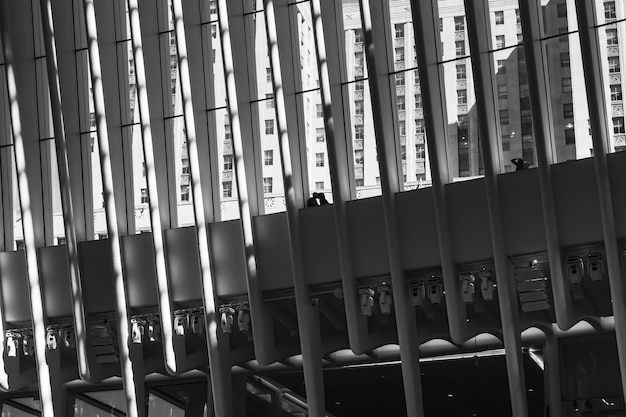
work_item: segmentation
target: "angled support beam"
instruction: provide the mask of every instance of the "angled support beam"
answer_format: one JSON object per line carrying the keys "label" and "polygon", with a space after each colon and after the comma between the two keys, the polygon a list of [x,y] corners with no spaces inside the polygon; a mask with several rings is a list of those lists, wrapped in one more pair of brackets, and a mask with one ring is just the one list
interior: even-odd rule
{"label": "angled support beam", "polygon": [[353,159],[347,143],[348,139],[346,122],[350,118],[344,104],[342,81],[345,73],[345,58],[342,53],[344,39],[341,3],[316,0],[310,0],[314,36],[317,55],[321,98],[322,103],[333,196],[333,209],[336,227],[336,235],[339,252],[339,259],[350,347],[358,355],[372,348],[367,344],[367,319],[361,315],[357,281],[351,263],[351,245],[348,230],[346,203],[356,197],[352,164],[345,162]]}
{"label": "angled support beam", "polygon": [[[104,91],[101,60],[98,38],[98,32],[95,9],[94,0],[83,0],[83,7],[84,11],[93,96],[103,188],[108,239],[111,246],[113,287],[116,295],[115,309],[121,370],[127,410],[127,416],[132,417],[145,417],[146,413],[144,398],[144,388],[143,375],[137,380],[130,354],[130,325],[125,280],[123,268],[121,242],[121,232],[118,222],[117,205],[114,190],[113,165],[108,131],[107,116],[104,99]],[[125,216],[124,210],[120,215]]]}
{"label": "angled support beam", "polygon": [[415,308],[411,302],[402,263],[398,219],[395,196],[402,188],[402,173],[398,163],[399,151],[394,135],[388,134],[395,131],[390,83],[387,67],[387,29],[390,24],[389,13],[389,5],[387,1],[369,1],[361,0],[361,15],[369,79],[376,142],[382,190],[383,214],[385,226],[396,323],[400,348],[402,376],[404,386],[407,415],[420,416],[424,415],[418,345],[419,347]]}
{"label": "angled support beam", "polygon": [[603,80],[601,47],[597,29],[596,2],[592,0],[581,0],[576,2],[577,19],[580,30],[580,39],[591,128],[594,154],[594,165],[595,169],[603,235],[607,269],[611,293],[620,372],[623,392],[626,396],[626,286],[622,274],[623,255],[620,251],[618,242],[615,212],[609,177],[607,155],[610,137],[609,133],[610,127],[607,118],[609,112],[605,98],[605,92]]}
{"label": "angled support beam", "polygon": [[503,338],[506,354],[507,372],[513,417],[526,417],[528,414],[521,341],[521,333],[517,290],[511,266],[505,248],[504,231],[497,176],[502,168],[499,126],[497,116],[497,105],[495,101],[494,70],[489,52],[491,36],[488,0],[465,0],[465,6],[467,19],[476,97],[476,104],[485,174],[485,183],[490,226],[490,232],[495,268]]}
{"label": "angled support beam", "polygon": [[520,17],[524,36],[523,46],[527,64],[526,68],[528,81],[534,134],[537,153],[537,162],[539,173],[539,183],[547,249],[550,266],[550,281],[552,288],[557,322],[562,329],[569,329],[574,323],[572,300],[569,286],[564,277],[562,263],[562,257],[558,234],[551,164],[555,163],[552,143],[554,135],[552,124],[552,109],[550,103],[546,54],[541,39],[542,29],[541,4],[539,0],[520,1]]}
{"label": "angled support beam", "polygon": [[439,63],[438,49],[432,45],[440,45],[437,5],[437,0],[418,1],[414,0],[411,3],[414,33],[421,89],[424,106],[424,120],[432,180],[433,199],[443,279],[446,292],[446,308],[451,338],[457,343],[462,343],[470,337],[467,325],[465,307],[459,290],[456,266],[453,257],[452,235],[448,213],[448,200],[446,194],[446,184],[452,181],[451,169],[448,159],[448,135],[443,70]]}
{"label": "angled support beam", "polygon": [[192,100],[188,53],[184,25],[182,0],[174,0],[172,4],[181,91],[181,95],[183,106],[183,116],[185,127],[191,177],[194,215],[198,241],[203,297],[206,341],[209,355],[210,377],[213,392],[214,408],[217,417],[232,417],[233,413],[231,366],[229,356],[229,338],[219,330],[216,308],[215,279],[212,271],[210,241],[202,188],[203,188],[199,155]]}
{"label": "angled support beam", "polygon": [[[260,363],[265,364],[276,360],[274,353],[275,347],[273,322],[267,305],[263,299],[263,290],[258,278],[256,254],[252,224],[252,217],[259,214],[263,203],[263,196],[258,184],[262,176],[254,165],[255,153],[260,152],[256,148],[251,129],[253,117],[250,99],[251,90],[247,74],[248,56],[251,52],[246,45],[246,33],[243,1],[235,1],[217,0],[222,57],[223,61],[228,113],[232,137],[235,172],[240,217],[243,231],[243,239],[246,262],[247,286],[251,312],[255,354]],[[235,55],[234,50],[243,51]]]}
{"label": "angled support beam", "polygon": [[[60,86],[54,25],[50,0],[40,0],[40,6],[46,56],[47,71],[55,141],[59,182],[69,268],[72,305],[76,342],[78,369],[80,378],[87,381],[92,381],[88,358],[87,327],[83,299],[84,301],[79,263],[73,199],[70,184],[66,137],[63,109],[61,102]],[[62,414],[61,408],[56,414]]]}
{"label": "angled support beam", "polygon": [[[46,355],[46,327],[42,283],[37,256],[37,248],[46,245],[43,209],[43,201],[36,198],[42,196],[42,189],[50,186],[42,182],[49,176],[42,176],[39,160],[40,152],[38,125],[32,122],[33,113],[36,117],[39,109],[37,105],[38,95],[32,81],[36,76],[34,49],[33,3],[29,2],[19,3],[2,1],[0,5],[0,28],[2,34],[5,62],[5,72],[8,92],[19,200],[22,221],[29,292],[29,298],[37,375],[43,416],[52,417],[59,411],[62,400],[58,390],[53,390],[53,385],[62,384],[57,373],[50,369]],[[27,163],[27,159],[33,161],[34,156],[38,166],[33,169],[33,163]]]}
{"label": "angled support beam", "polygon": [[[277,0],[276,13],[273,0],[264,0],[264,12],[269,52],[276,112],[276,120],[287,214],[287,226],[297,315],[306,394],[309,406],[309,415],[315,417],[325,417],[325,404],[322,359],[322,346],[319,311],[313,304],[309,292],[309,288],[305,273],[299,213],[304,204],[304,197],[302,193],[302,185],[294,182],[294,171],[300,174],[301,162],[298,158],[300,154],[298,143],[290,140],[288,132],[286,101],[283,83],[283,73],[279,57],[278,26],[289,28],[290,17],[288,0]],[[282,62],[292,62],[291,45],[285,45],[281,52]],[[282,404],[282,398],[272,398],[275,410],[275,400]],[[292,153],[297,157],[292,159]]]}
{"label": "angled support beam", "polygon": [[138,7],[138,0],[128,0],[127,4],[132,50],[135,66],[136,99],[139,111],[144,154],[145,171],[149,196],[148,202],[152,229],[152,241],[155,253],[156,269],[156,277],[158,289],[158,304],[161,323],[164,359],[166,370],[171,374],[176,374],[178,370],[173,340],[173,324],[172,303],[165,258],[164,231],[170,224],[162,224],[162,217],[168,218],[168,196],[160,194],[157,171],[157,161],[151,125],[150,108],[148,99],[146,74]]}

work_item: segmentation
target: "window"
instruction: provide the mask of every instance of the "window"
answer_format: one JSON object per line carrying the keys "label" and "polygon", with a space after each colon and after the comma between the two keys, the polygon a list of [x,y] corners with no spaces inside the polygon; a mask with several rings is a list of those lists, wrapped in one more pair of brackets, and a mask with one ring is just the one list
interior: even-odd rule
{"label": "window", "polygon": [[443,31],[443,18],[439,18],[439,31]]}
{"label": "window", "polygon": [[211,34],[213,39],[216,39],[217,35],[217,25],[215,24],[211,24]]}
{"label": "window", "polygon": [[498,25],[503,25],[504,23],[504,12],[502,11],[496,11],[495,14],[495,24]]}
{"label": "window", "polygon": [[404,24],[396,24],[394,25],[395,31],[395,37],[398,38],[404,38],[405,34],[404,33]]}
{"label": "window", "polygon": [[189,160],[188,158],[182,158],[181,161],[181,165],[182,169],[181,170],[182,174],[188,174],[190,173]]}
{"label": "window", "polygon": [[364,185],[364,179],[360,178],[362,179],[356,179],[355,182],[355,186],[358,187],[363,187]]}
{"label": "window", "polygon": [[465,42],[463,41],[455,41],[456,56],[464,56],[465,54]]}
{"label": "window", "polygon": [[568,145],[574,145],[575,143],[575,133],[573,128],[567,128],[564,130],[565,136],[565,144]]}
{"label": "window", "polygon": [[617,134],[622,134],[626,133],[626,131],[624,125],[624,118],[622,117],[614,117],[613,120],[613,125],[614,133]]}
{"label": "window", "polygon": [[318,118],[322,118],[323,116],[323,109],[322,104],[316,104],[316,114]]}
{"label": "window", "polygon": [[272,77],[271,68],[267,67],[266,70],[266,80],[267,82],[271,82],[272,81]]}
{"label": "window", "polygon": [[406,161],[406,147],[407,146],[403,145],[401,147],[401,159],[402,161]]}
{"label": "window", "polygon": [[148,192],[147,188],[141,188],[140,192],[141,196],[141,198],[140,202],[143,203],[148,203],[149,198],[148,196]]}
{"label": "window", "polygon": [[273,94],[266,94],[266,108],[273,108],[274,106]]}
{"label": "window", "polygon": [[355,38],[354,42],[357,43],[362,43],[363,39],[362,34],[362,30],[360,29],[356,29],[354,32]]}
{"label": "window", "polygon": [[362,100],[358,100],[356,101],[355,102],[355,115],[363,115],[364,109],[364,103]]}
{"label": "window", "polygon": [[94,112],[90,112],[89,116],[90,122],[90,129],[95,129],[96,127],[96,119],[95,114]]}
{"label": "window", "polygon": [[523,35],[522,33],[518,33],[517,36],[517,43],[520,44],[523,42]]}
{"label": "window", "polygon": [[422,95],[420,94],[415,94],[415,105],[416,109],[422,108],[423,104],[422,99]]}
{"label": "window", "polygon": [[567,52],[563,53],[560,53],[560,64],[562,68],[565,67],[569,67],[570,65],[570,54]]}
{"label": "window", "polygon": [[183,201],[189,201],[190,199],[189,185],[181,185],[180,188],[180,200]]}
{"label": "window", "polygon": [[562,78],[562,92],[565,93],[570,93],[572,92],[572,88],[571,79],[570,77],[565,77],[567,78]]}
{"label": "window", "polygon": [[230,140],[231,138],[231,131],[229,123],[224,125],[224,130],[225,140]]}
{"label": "window", "polygon": [[232,170],[233,168],[233,155],[224,155],[223,158],[223,170],[228,171]]}
{"label": "window", "polygon": [[622,99],[622,88],[620,84],[615,84],[617,85],[611,85],[610,87],[611,97],[611,101],[621,101]]}
{"label": "window", "polygon": [[499,74],[506,74],[506,60],[497,60],[496,63],[496,72]]}
{"label": "window", "polygon": [[398,62],[402,62],[405,60],[404,47],[398,47],[396,48],[395,49],[395,61]]}
{"label": "window", "polygon": [[360,166],[364,164],[364,151],[362,150],[355,150],[355,165],[359,165]]}
{"label": "window", "polygon": [[405,96],[400,95],[402,96],[397,96],[397,106],[398,110],[405,110]]}
{"label": "window", "polygon": [[417,144],[416,147],[416,159],[420,160],[421,159],[425,159],[425,145],[421,144]]}
{"label": "window", "polygon": [[274,120],[272,119],[268,120],[265,120],[265,134],[269,135],[274,134]]}
{"label": "window", "polygon": [[455,27],[455,31],[464,31],[465,27],[465,25],[464,16],[455,16],[454,19]]}
{"label": "window", "polygon": [[502,138],[502,150],[505,151],[510,151],[510,136],[508,135],[503,135]]}
{"label": "window", "polygon": [[415,123],[416,129],[415,127],[416,134],[423,134],[425,133],[424,122],[422,119],[417,119],[416,118]]}
{"label": "window", "polygon": [[317,153],[315,154],[316,160],[316,167],[324,167],[325,164],[324,153]]}
{"label": "window", "polygon": [[356,126],[355,127],[355,140],[363,140],[364,138],[364,128],[362,125],[358,125]]}
{"label": "window", "polygon": [[324,182],[322,181],[318,182],[315,182],[315,189],[318,190],[322,190],[326,187],[324,187]]}
{"label": "window", "polygon": [[267,166],[272,166],[273,164],[273,150],[264,150],[264,165]]}
{"label": "window", "polygon": [[456,76],[457,80],[465,79],[467,78],[467,74],[466,65],[464,64],[457,64],[456,67]]}
{"label": "window", "polygon": [[316,128],[316,142],[324,142],[325,137],[325,133],[324,128]]}
{"label": "window", "polygon": [[608,20],[616,19],[616,12],[615,1],[606,1],[608,2],[604,2],[604,11],[605,19]]}
{"label": "window", "polygon": [[232,181],[226,181],[222,183],[223,190],[222,197],[228,198],[232,197]]}
{"label": "window", "polygon": [[264,177],[263,180],[263,190],[264,194],[268,194],[273,192],[273,178],[269,177]]}
{"label": "window", "polygon": [[506,84],[501,84],[497,86],[498,90],[498,99],[507,99],[508,97],[508,88]]}
{"label": "window", "polygon": [[613,56],[608,58],[608,62],[609,72],[612,73],[619,73],[620,69],[619,56]]}
{"label": "window", "polygon": [[516,23],[517,24],[521,24],[520,12],[519,9],[515,9]]}
{"label": "window", "polygon": [[467,104],[467,90],[463,89],[459,90],[457,90],[457,104],[461,105],[462,104]]}
{"label": "window", "polygon": [[209,6],[210,14],[217,14],[217,11],[216,0],[210,0],[209,2]]}
{"label": "window", "polygon": [[395,82],[396,86],[404,86],[405,84],[405,74],[403,73],[399,73],[395,74]]}
{"label": "window", "polygon": [[399,123],[399,134],[402,136],[406,136],[406,123],[404,120],[400,120]]}
{"label": "window", "polygon": [[505,36],[503,35],[497,35],[495,39],[496,39],[496,46],[495,44],[496,49],[501,49],[505,47]]}
{"label": "window", "polygon": [[354,82],[355,90],[356,91],[363,91],[364,89],[364,81],[362,80],[358,80]]}
{"label": "window", "polygon": [[418,70],[414,70],[414,82],[416,85],[420,85],[420,78]]}
{"label": "window", "polygon": [[557,16],[560,18],[566,18],[567,16],[567,5],[564,3],[559,3],[561,4],[557,4]]}
{"label": "window", "polygon": [[500,123],[502,125],[508,125],[509,123],[509,114],[508,110],[501,110],[499,111]]}
{"label": "window", "polygon": [[617,45],[619,44],[618,40],[618,36],[617,29],[613,28],[611,29],[606,29],[606,33],[607,45]]}
{"label": "window", "polygon": [[363,52],[355,52],[355,61],[354,63],[355,67],[363,67],[364,59],[364,57]]}
{"label": "window", "polygon": [[572,118],[573,118],[573,104],[571,103],[567,103],[563,104],[563,117],[567,119]]}

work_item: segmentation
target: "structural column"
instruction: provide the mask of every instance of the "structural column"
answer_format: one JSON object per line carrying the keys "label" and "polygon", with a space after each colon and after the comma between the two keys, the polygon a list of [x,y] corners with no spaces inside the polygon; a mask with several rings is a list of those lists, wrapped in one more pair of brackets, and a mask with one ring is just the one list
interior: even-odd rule
{"label": "structural column", "polygon": [[506,350],[507,372],[513,417],[524,417],[528,416],[525,382],[521,344],[521,333],[517,292],[511,266],[505,248],[503,223],[497,177],[501,170],[501,160],[500,137],[494,86],[494,70],[489,52],[491,48],[491,36],[488,0],[466,0],[465,5],[467,20],[476,95],[476,104],[479,126],[479,135],[482,139],[481,147],[484,164],[486,193],[496,277],[504,346]]}
{"label": "structural column", "polygon": [[385,226],[396,323],[400,348],[402,375],[404,385],[407,416],[423,416],[423,406],[416,315],[415,308],[410,301],[406,278],[402,263],[397,211],[395,201],[396,194],[402,190],[402,171],[398,164],[399,150],[394,136],[388,132],[395,132],[391,91],[388,71],[381,70],[377,63],[387,63],[386,50],[386,33],[390,22],[388,1],[376,2],[361,0],[361,17],[363,30],[372,106],[378,159],[382,190],[383,214]]}
{"label": "structural column", "polygon": [[626,284],[622,276],[623,255],[619,249],[611,186],[609,178],[607,153],[610,136],[610,128],[607,117],[609,112],[605,97],[605,91],[602,70],[602,61],[601,46],[598,36],[596,10],[596,0],[581,0],[576,2],[576,9],[580,34],[580,39],[590,120],[591,125],[596,177],[607,270],[611,292],[613,313],[615,321],[615,330],[623,392],[626,397]]}

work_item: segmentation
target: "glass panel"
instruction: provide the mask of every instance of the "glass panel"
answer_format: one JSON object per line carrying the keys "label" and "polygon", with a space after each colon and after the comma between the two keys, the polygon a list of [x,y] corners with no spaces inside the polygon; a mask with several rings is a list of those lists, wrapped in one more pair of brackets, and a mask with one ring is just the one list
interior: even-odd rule
{"label": "glass panel", "polygon": [[125,395],[123,390],[111,390],[107,391],[97,391],[85,393],[85,395],[94,399],[109,407],[114,408],[122,412],[126,413],[126,408]]}
{"label": "glass panel", "polygon": [[[592,156],[592,144],[589,126],[589,116],[586,93],[584,76],[578,32],[543,41],[547,52],[548,71],[552,111],[552,118],[554,137],[555,161],[560,162]],[[581,88],[572,88],[572,86],[581,86]]]}
{"label": "glass panel", "polygon": [[166,401],[150,392],[148,400],[148,417],[185,417],[185,410],[171,403]]}
{"label": "glass panel", "polygon": [[509,0],[505,2],[489,2],[490,18],[492,41],[492,49],[495,50],[513,46],[522,42],[522,30],[518,5],[518,0]]}
{"label": "glass panel", "polygon": [[448,126],[448,156],[452,169],[454,181],[478,177],[484,175],[480,147],[476,103],[470,58],[453,61],[443,64]]}
{"label": "glass panel", "polygon": [[36,90],[39,97],[37,101],[38,129],[39,139],[43,139],[52,138],[54,135],[53,130],[51,106],[49,92],[48,78],[45,58],[40,58],[35,60],[35,79],[37,83]]}
{"label": "glass panel", "polygon": [[[608,117],[610,140],[608,148],[609,152],[626,150],[626,135],[623,94],[626,87],[624,73],[624,58],[626,54],[626,22],[622,21],[621,23],[608,24],[597,29],[600,41],[601,66],[603,74],[605,96],[610,109]],[[623,9],[615,8],[615,2],[604,2],[604,10],[597,15],[602,20],[626,17]]]}
{"label": "glass panel", "polygon": [[[226,108],[222,108],[208,112],[210,138],[217,141],[218,160],[221,203],[221,213],[223,221],[240,218],[237,194],[237,188],[234,170],[235,166],[232,141],[230,125]],[[215,132],[212,137],[211,132]]]}
{"label": "glass panel", "polygon": [[262,181],[265,204],[264,213],[269,214],[286,210],[284,194],[283,179],[283,174],[280,157],[280,152],[278,140],[278,127],[276,123],[274,103],[274,99],[270,99],[253,103],[252,108],[253,112],[257,114],[260,126],[260,141],[262,164]]}
{"label": "glass panel", "polygon": [[105,214],[103,188],[100,165],[98,142],[97,135],[94,133],[89,133],[81,135],[81,140],[85,141],[89,141],[91,150],[90,167],[91,171],[93,207],[94,211],[94,225],[95,239],[105,238],[108,235]]}
{"label": "glass panel", "polygon": [[418,71],[413,69],[391,75],[391,82],[396,86],[392,89],[394,93],[396,108],[396,134],[399,141],[403,174],[403,182],[404,190],[410,190],[432,185],[428,156],[423,114],[424,112],[419,77],[415,77]]}
{"label": "glass panel", "polygon": [[564,0],[551,0],[547,1],[542,1],[543,31],[543,37],[549,37],[570,32],[578,31],[578,26],[576,13],[576,9],[573,2],[571,2]]}
{"label": "glass panel", "polygon": [[225,81],[221,48],[221,37],[217,23],[212,23],[203,26],[203,43],[205,62],[205,74],[209,74],[213,77],[206,77],[206,87],[207,103],[208,109],[218,108],[222,108],[226,106],[226,96]]}
{"label": "glass panel", "polygon": [[519,46],[514,48],[508,48],[491,53],[496,77],[496,98],[501,137],[499,142],[502,153],[503,173],[536,166],[536,160],[533,129],[524,52],[523,47]]}
{"label": "glass panel", "polygon": [[160,35],[161,51],[168,51],[166,57],[161,56],[161,60],[162,64],[167,65],[166,70],[167,73],[169,67],[170,79],[169,86],[164,86],[163,98],[164,114],[165,117],[170,117],[182,115],[182,101],[180,95],[181,89],[178,74],[178,60],[177,56],[174,32],[168,32]]}
{"label": "glass panel", "polygon": [[[361,25],[359,3],[351,0],[343,0],[344,48],[346,56],[346,79],[348,83],[344,85],[344,107],[349,109],[349,116],[346,122],[347,135],[352,145],[355,185],[358,199],[374,196],[381,194],[380,178],[372,111],[369,84],[367,77],[366,55],[363,43],[363,31]],[[396,58],[397,62],[404,62],[404,51],[398,49]]]}
{"label": "glass panel", "polygon": [[255,98],[259,100],[263,100],[273,95],[271,79],[268,82],[267,70],[270,66],[269,50],[267,40],[264,12],[257,12],[246,17],[245,24],[247,37],[254,41],[248,46],[254,50],[248,50],[248,56],[251,61],[249,64],[249,71],[254,71],[256,84],[256,93],[251,92],[250,97]]}
{"label": "glass panel", "polygon": [[302,93],[298,98],[299,113],[304,115],[305,124],[306,156],[306,161],[308,173],[309,189],[311,193],[315,192],[324,193],[327,200],[332,203],[332,188],[329,165],[330,164],[326,163],[322,166],[318,166],[316,159],[318,154],[322,154],[325,162],[329,162],[328,161],[327,143],[323,115],[317,110],[320,110],[321,94],[319,90]]}
{"label": "glass panel", "polygon": [[9,147],[11,154],[10,153],[11,168],[12,196],[13,205],[12,203],[13,210],[14,232],[15,250],[25,250],[24,241],[22,218],[19,196],[17,180],[17,172],[15,160],[15,155],[13,145]]}
{"label": "glass panel", "polygon": [[463,3],[463,0],[438,0],[441,30],[441,38],[442,62],[469,55],[469,41],[467,37],[467,27]]}
{"label": "glass panel", "polygon": [[[132,159],[131,157],[132,166],[133,184],[136,232],[151,231],[151,225],[149,211],[149,194],[147,188],[146,166],[145,166],[141,128],[139,124],[135,124],[121,128],[124,142],[129,143],[132,151]],[[166,196],[160,196],[162,200]]]}
{"label": "glass panel", "polygon": [[74,417],[114,417],[114,414],[105,411],[99,408],[93,406],[79,399],[76,399],[74,405]]}
{"label": "glass panel", "polygon": [[[308,1],[296,4],[293,8],[294,12],[291,16],[292,27],[297,27],[296,31],[297,37],[295,41],[299,44],[298,51],[299,56],[295,59],[299,59],[301,64],[300,80],[296,82],[298,91],[308,90],[319,87],[319,80],[317,62],[317,58],[313,32],[310,5]],[[266,78],[270,81],[270,77]]]}
{"label": "glass panel", "polygon": [[118,56],[121,60],[121,64],[118,68],[120,80],[127,78],[128,80],[128,94],[124,94],[124,89],[120,90],[121,116],[121,121],[123,125],[126,125],[140,122],[139,117],[139,112],[136,94],[135,70],[132,52],[132,43],[129,41],[125,42],[121,42],[117,44],[118,52]]}

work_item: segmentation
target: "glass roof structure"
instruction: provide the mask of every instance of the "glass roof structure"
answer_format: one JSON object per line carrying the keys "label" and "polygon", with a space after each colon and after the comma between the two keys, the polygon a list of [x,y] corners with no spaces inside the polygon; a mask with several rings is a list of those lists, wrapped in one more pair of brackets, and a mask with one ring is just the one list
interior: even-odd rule
{"label": "glass roof structure", "polygon": [[[544,364],[545,405],[552,415],[575,415],[582,407],[609,413],[624,408],[626,374],[625,197],[621,189],[626,169],[626,130],[621,69],[626,67],[626,3],[617,0],[0,0],[0,347],[1,416],[240,416],[248,397],[259,415],[343,416],[339,398],[328,393],[329,368],[392,362],[401,370],[396,377],[404,395],[401,414],[420,417],[432,413],[421,369],[423,361],[497,349],[506,369],[508,404],[513,417],[525,417],[535,410],[527,375],[529,362]],[[303,387],[281,385],[264,372],[302,369]],[[572,384],[603,370],[611,374],[593,384]],[[593,361],[578,351],[583,345],[594,353]],[[565,357],[579,366],[564,371]]]}

